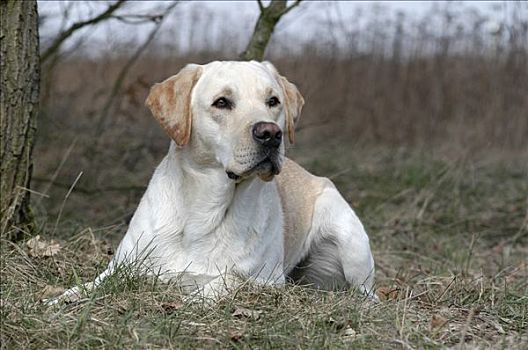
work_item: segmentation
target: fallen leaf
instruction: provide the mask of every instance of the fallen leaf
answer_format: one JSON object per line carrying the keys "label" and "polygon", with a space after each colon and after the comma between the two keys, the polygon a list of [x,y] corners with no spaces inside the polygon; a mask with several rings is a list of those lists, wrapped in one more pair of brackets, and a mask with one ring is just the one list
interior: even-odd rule
{"label": "fallen leaf", "polygon": [[12,303],[7,300],[1,299],[0,297],[0,308],[3,310],[8,307],[12,307],[13,306]]}
{"label": "fallen leaf", "polygon": [[164,310],[168,312],[172,312],[177,310],[183,307],[185,305],[180,301],[173,301],[171,302],[163,302],[161,305],[161,306]]}
{"label": "fallen leaf", "polygon": [[205,323],[201,323],[192,321],[184,321],[186,320],[182,321],[182,323],[190,326],[201,327],[205,327],[209,325]]}
{"label": "fallen leaf", "polygon": [[506,333],[503,327],[497,321],[491,320],[493,321],[489,321],[492,326],[496,329],[499,334],[504,334]]}
{"label": "fallen leaf", "polygon": [[55,255],[62,249],[59,243],[53,240],[49,241],[41,240],[40,234],[31,239],[26,242],[26,246],[27,246],[29,250],[28,252],[29,256],[34,257],[50,257]]}
{"label": "fallen leaf", "polygon": [[342,320],[337,320],[330,316],[326,322],[334,327],[338,330],[343,329],[346,325],[347,327],[347,322],[346,322]]}
{"label": "fallen leaf", "polygon": [[380,300],[384,301],[389,300],[394,300],[398,298],[399,290],[398,288],[385,287],[381,287],[376,290],[376,293],[380,299]]}
{"label": "fallen leaf", "polygon": [[63,287],[57,286],[46,285],[39,294],[39,299],[47,299],[49,298],[58,296],[62,294],[65,290]]}
{"label": "fallen leaf", "polygon": [[358,336],[358,334],[352,327],[348,326],[344,329],[342,336],[348,340],[353,340],[357,338]]}
{"label": "fallen leaf", "polygon": [[235,342],[237,342],[243,338],[244,334],[244,332],[240,330],[236,330],[230,329],[228,333],[231,340]]}
{"label": "fallen leaf", "polygon": [[444,317],[440,315],[436,314],[432,316],[431,321],[431,329],[434,329],[443,327],[448,321],[449,320]]}
{"label": "fallen leaf", "polygon": [[232,314],[233,317],[242,318],[251,318],[256,320],[260,318],[260,314],[262,314],[262,311],[248,309],[248,308],[241,307],[237,307],[233,313]]}

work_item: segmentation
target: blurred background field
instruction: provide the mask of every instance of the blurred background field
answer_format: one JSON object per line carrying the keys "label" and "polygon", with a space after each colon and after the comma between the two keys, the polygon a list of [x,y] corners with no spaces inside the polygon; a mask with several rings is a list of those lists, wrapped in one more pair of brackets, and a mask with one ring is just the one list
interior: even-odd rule
{"label": "blurred background field", "polygon": [[[175,311],[169,316],[159,315],[157,308],[140,303],[129,308],[130,324],[122,320],[120,312],[105,314],[103,304],[89,304],[94,317],[126,326],[144,336],[141,343],[126,335],[113,341],[109,330],[85,319],[80,309],[72,310],[75,322],[87,321],[88,336],[77,329],[67,335],[69,340],[109,347],[130,346],[169,346],[173,343],[164,330],[147,331],[142,323],[158,319],[204,317],[215,326],[207,330],[186,325],[178,329],[183,346],[191,346],[193,337],[202,335],[212,341],[205,345],[240,348],[277,346],[330,348],[351,346],[342,334],[349,326],[359,335],[351,341],[359,347],[417,348],[467,345],[476,348],[525,347],[528,324],[528,36],[528,5],[524,2],[469,3],[449,2],[390,5],[386,3],[303,2],[280,22],[265,55],[281,73],[298,86],[306,101],[293,145],[288,146],[288,155],[314,173],[331,178],[361,217],[369,233],[377,265],[377,278],[383,303],[367,313],[358,309],[360,301],[352,296],[305,296],[306,291],[290,290],[295,300],[277,304],[295,314],[294,305],[308,299],[329,311],[318,315],[306,311],[307,324],[275,329],[273,325],[286,317],[268,309],[260,326],[249,317],[242,326],[223,314],[207,319],[207,311]],[[187,63],[204,63],[214,60],[237,59],[250,37],[259,8],[255,2],[213,4],[197,2],[178,4],[143,51],[139,51],[155,27],[152,15],[169,3],[131,2],[117,12],[124,17],[79,32],[42,66],[42,92],[32,187],[36,192],[32,200],[44,236],[68,243],[59,257],[85,281],[105,265],[107,258],[97,246],[101,242],[115,249],[154,169],[168,149],[169,140],[143,105],[150,86],[177,72]],[[40,1],[42,52],[63,27],[105,7],[107,3],[65,2],[49,4]],[[32,283],[11,282],[6,288],[22,291],[29,301],[47,285],[67,286],[74,281],[70,272],[57,273],[53,262],[40,260],[29,262],[41,270]],[[39,336],[42,346],[65,345],[53,338],[65,329],[45,331],[45,323],[36,322],[26,334],[28,339]],[[278,299],[274,292],[263,292],[262,300],[243,290],[238,303],[257,309]],[[125,302],[131,291],[117,288],[117,302]],[[269,332],[285,336],[267,343]],[[142,289],[134,286],[132,294],[141,299]],[[9,312],[27,319],[14,306]],[[9,344],[17,344],[16,338],[7,336]],[[153,298],[162,298],[155,286]],[[234,305],[224,305],[227,315]],[[41,309],[34,316],[42,321]],[[67,326],[70,315],[61,319]]]}
{"label": "blurred background field", "polygon": [[[336,171],[343,171],[354,165],[346,156],[361,157],[357,165],[370,163],[371,153],[399,150],[421,152],[450,161],[486,159],[515,163],[524,170],[528,159],[528,8],[525,3],[506,2],[475,6],[470,3],[432,3],[395,7],[388,4],[304,3],[285,17],[276,30],[266,56],[284,75],[297,84],[306,100],[295,143],[289,151],[290,156],[304,163],[332,146],[342,159]],[[150,33],[152,20],[140,25],[116,20],[76,33],[58,54],[47,60],[43,68],[42,100],[35,159],[34,189],[50,192],[60,200],[42,200],[44,210],[55,213],[65,190],[83,172],[65,210],[78,211],[73,202],[85,203],[82,217],[86,224],[109,224],[132,211],[154,167],[167,150],[168,139],[151,117],[143,103],[151,85],[175,73],[188,62],[205,63],[213,60],[236,59],[249,39],[258,11],[257,2],[240,4],[182,3],[176,6],[152,41],[134,62],[129,59]],[[42,2],[40,6],[42,45],[57,35],[57,23],[67,24],[102,8],[105,4],[67,2],[53,5]],[[166,3],[139,3],[126,4],[120,13],[146,16],[159,13]],[[131,66],[118,84],[119,75],[129,62]],[[93,205],[101,197],[103,206]]]}

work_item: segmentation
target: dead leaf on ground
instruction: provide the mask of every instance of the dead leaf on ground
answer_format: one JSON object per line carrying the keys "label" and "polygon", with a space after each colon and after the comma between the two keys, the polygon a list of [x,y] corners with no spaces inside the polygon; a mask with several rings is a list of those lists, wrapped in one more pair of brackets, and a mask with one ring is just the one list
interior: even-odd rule
{"label": "dead leaf on ground", "polygon": [[228,331],[228,334],[231,340],[235,342],[237,342],[241,340],[244,336],[244,332],[241,330],[236,330],[232,329]]}
{"label": "dead leaf on ground", "polygon": [[59,243],[53,240],[50,241],[42,240],[39,234],[31,239],[26,242],[27,247],[29,256],[34,257],[50,257],[55,255],[62,249]]}
{"label": "dead leaf on ground", "polygon": [[336,328],[334,329],[340,330],[344,328],[345,327],[349,326],[348,321],[340,319],[341,320],[337,320],[330,316],[326,322],[330,325],[331,325]]}
{"label": "dead leaf on ground", "polygon": [[191,321],[187,321],[183,320],[182,323],[189,326],[200,327],[207,327],[208,325],[209,324],[197,322]]}
{"label": "dead leaf on ground", "polygon": [[54,297],[56,297],[62,294],[65,290],[63,287],[58,286],[46,285],[40,292],[38,296],[38,299],[46,299]]}
{"label": "dead leaf on ground", "polygon": [[261,314],[262,314],[262,311],[247,309],[249,308],[240,307],[236,307],[235,311],[232,314],[233,317],[242,318],[248,318],[255,319],[255,320],[259,319]]}
{"label": "dead leaf on ground", "polygon": [[348,340],[353,340],[357,338],[358,337],[358,333],[350,326],[347,326],[344,330],[342,336]]}
{"label": "dead leaf on ground", "polygon": [[4,310],[6,310],[3,308],[12,307],[13,307],[13,305],[10,301],[0,298],[0,308]]}
{"label": "dead leaf on ground", "polygon": [[172,301],[170,302],[163,302],[161,305],[162,308],[167,312],[173,312],[183,307],[185,305],[180,301]]}
{"label": "dead leaf on ground", "polygon": [[432,316],[431,321],[431,329],[434,329],[443,327],[448,321],[449,320],[444,317],[440,315],[436,314]]}
{"label": "dead leaf on ground", "polygon": [[380,299],[380,300],[384,301],[389,300],[394,300],[398,298],[399,292],[399,288],[383,287],[381,287],[377,289],[376,293]]}

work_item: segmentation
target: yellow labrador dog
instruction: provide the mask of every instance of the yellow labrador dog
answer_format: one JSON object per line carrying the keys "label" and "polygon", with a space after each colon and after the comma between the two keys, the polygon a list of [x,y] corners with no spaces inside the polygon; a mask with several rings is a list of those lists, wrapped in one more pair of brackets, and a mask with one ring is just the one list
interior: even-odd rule
{"label": "yellow labrador dog", "polygon": [[[199,286],[205,296],[215,298],[226,293],[242,279],[268,284],[283,284],[288,278],[323,289],[354,287],[369,296],[373,296],[374,263],[367,235],[358,217],[328,179],[314,176],[284,156],[285,137],[294,142],[294,129],[304,102],[300,92],[268,62],[214,62],[204,65],[189,64],[177,74],[153,86],[145,103],[172,140],[168,153],[157,168],[108,269],[99,276],[94,283],[84,286],[91,289],[114,271],[117,265],[140,262],[141,270],[167,279],[182,276]],[[63,296],[70,297],[80,293],[79,286],[66,292]]]}

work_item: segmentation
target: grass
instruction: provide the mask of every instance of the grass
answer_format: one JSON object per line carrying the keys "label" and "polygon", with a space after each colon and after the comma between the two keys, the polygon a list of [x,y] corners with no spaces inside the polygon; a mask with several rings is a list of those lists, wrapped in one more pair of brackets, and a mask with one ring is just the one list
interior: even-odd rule
{"label": "grass", "polygon": [[[130,275],[110,278],[103,286],[81,302],[50,308],[39,303],[39,299],[59,293],[63,288],[92,279],[106,266],[123,227],[89,228],[83,211],[72,208],[82,198],[97,207],[97,199],[74,191],[70,202],[65,202],[65,212],[71,211],[59,224],[56,234],[51,236],[58,210],[41,213],[43,241],[56,240],[62,245],[57,255],[47,257],[31,254],[25,244],[2,242],[1,299],[1,348],[112,348],[116,349],[131,348],[318,348],[466,348],[523,349],[528,347],[528,211],[528,169],[520,161],[447,159],[427,153],[381,149],[344,154],[334,147],[329,146],[313,155],[293,148],[292,156],[315,173],[330,176],[357,211],[369,232],[377,266],[377,287],[381,302],[375,303],[364,300],[353,292],[323,292],[292,285],[276,288],[247,285],[219,304],[212,306],[186,300],[176,286]],[[62,205],[63,196],[56,196],[56,209]],[[111,200],[112,194],[106,193],[101,200]],[[121,214],[130,208],[122,207]]]}
{"label": "grass", "polygon": [[[103,45],[98,59],[88,59],[82,46],[42,69],[43,79],[33,181],[32,205],[38,217],[42,243],[58,242],[61,248],[55,255],[29,251],[26,241],[14,244],[1,240],[0,349],[83,348],[127,349],[132,348],[318,348],[399,349],[445,348],[528,349],[528,186],[527,107],[526,32],[520,3],[510,8],[498,32],[491,33],[482,15],[468,16],[446,8],[414,21],[403,17],[388,18],[373,12],[350,27],[337,22],[321,25],[322,45],[308,45],[297,55],[288,50],[292,40],[276,32],[268,54],[281,73],[297,84],[307,101],[291,157],[316,174],[331,177],[367,227],[375,259],[379,304],[366,301],[352,292],[323,292],[291,285],[278,289],[248,285],[213,307],[188,302],[175,286],[129,275],[109,278],[102,287],[81,302],[49,309],[38,302],[42,298],[52,296],[75,284],[91,280],[107,266],[112,248],[116,247],[157,163],[166,151],[167,138],[142,105],[150,86],[173,74],[186,63],[238,57],[237,37],[248,33],[232,33],[232,26],[219,26],[220,17],[212,16],[203,24],[219,33],[216,50],[183,54],[172,34],[163,48],[153,47],[132,68],[105,120],[100,113],[133,44]],[[338,37],[354,38],[348,46],[335,50]],[[208,35],[209,31],[194,23],[193,32]],[[429,29],[439,23],[444,28],[435,35]],[[482,43],[494,45],[483,50]]]}

